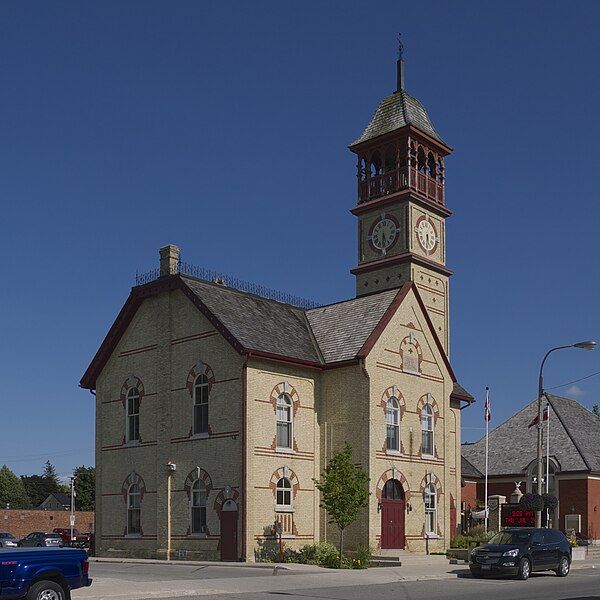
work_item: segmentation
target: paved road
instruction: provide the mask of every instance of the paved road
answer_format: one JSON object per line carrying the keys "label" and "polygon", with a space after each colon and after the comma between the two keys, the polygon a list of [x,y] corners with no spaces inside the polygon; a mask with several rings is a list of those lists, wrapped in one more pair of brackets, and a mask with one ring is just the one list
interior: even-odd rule
{"label": "paved road", "polygon": [[184,600],[208,598],[212,600],[422,600],[454,598],[461,600],[519,600],[524,597],[530,600],[600,600],[600,569],[587,569],[575,570],[565,579],[558,578],[553,574],[534,574],[528,582],[505,580],[473,580],[464,568],[458,569],[452,574],[436,580],[401,581],[408,573],[404,568],[371,569],[367,571],[338,571],[318,570],[280,571],[276,577],[271,569],[242,567],[93,563],[89,571],[95,579],[93,587],[73,592],[73,600]]}

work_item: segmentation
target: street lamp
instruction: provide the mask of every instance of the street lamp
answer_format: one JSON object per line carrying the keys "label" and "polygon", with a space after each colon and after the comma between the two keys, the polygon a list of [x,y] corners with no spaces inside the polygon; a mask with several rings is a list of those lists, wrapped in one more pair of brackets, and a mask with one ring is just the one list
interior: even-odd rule
{"label": "street lamp", "polygon": [[[544,357],[541,363],[539,375],[538,388],[538,421],[537,444],[537,492],[541,497],[542,491],[543,461],[543,447],[542,436],[543,420],[542,397],[544,393],[543,380],[543,369],[546,361],[551,353],[558,350],[570,348],[576,348],[586,350],[594,350],[597,344],[595,341],[589,340],[569,345],[555,347],[549,350]],[[536,527],[541,527],[541,511],[536,511]]]}

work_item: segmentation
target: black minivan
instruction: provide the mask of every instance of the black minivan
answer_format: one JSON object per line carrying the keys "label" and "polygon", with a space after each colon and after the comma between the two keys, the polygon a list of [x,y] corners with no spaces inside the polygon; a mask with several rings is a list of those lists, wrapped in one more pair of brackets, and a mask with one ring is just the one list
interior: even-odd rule
{"label": "black minivan", "polygon": [[496,534],[484,545],[478,547],[471,551],[469,565],[473,577],[478,578],[487,575],[510,575],[522,580],[527,580],[532,572],[552,570],[560,577],[566,577],[570,570],[572,552],[568,541],[564,534],[557,530],[537,528],[508,528]]}

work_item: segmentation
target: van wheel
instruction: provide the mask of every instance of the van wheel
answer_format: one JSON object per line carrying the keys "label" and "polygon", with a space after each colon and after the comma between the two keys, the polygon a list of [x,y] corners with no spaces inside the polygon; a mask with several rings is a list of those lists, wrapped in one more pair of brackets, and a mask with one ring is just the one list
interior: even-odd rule
{"label": "van wheel", "polygon": [[522,580],[527,580],[531,573],[531,566],[530,562],[527,558],[523,558],[520,563],[518,572],[517,579]]}
{"label": "van wheel", "polygon": [[560,560],[558,567],[555,571],[556,575],[560,577],[565,577],[569,574],[570,570],[570,564],[568,558],[564,555]]}
{"label": "van wheel", "polygon": [[57,582],[47,580],[49,581],[40,581],[32,585],[29,590],[26,597],[27,600],[70,600],[70,595],[67,590]]}

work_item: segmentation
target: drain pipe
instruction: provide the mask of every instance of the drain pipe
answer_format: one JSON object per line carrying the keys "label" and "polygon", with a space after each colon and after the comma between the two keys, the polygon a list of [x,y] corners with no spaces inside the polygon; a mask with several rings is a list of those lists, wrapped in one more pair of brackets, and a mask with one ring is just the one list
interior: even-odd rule
{"label": "drain pipe", "polygon": [[172,536],[171,497],[172,477],[176,470],[176,464],[172,462],[168,462],[166,466],[167,468],[167,508],[166,506],[167,514],[167,560],[171,560],[172,548],[172,544],[171,540]]}

